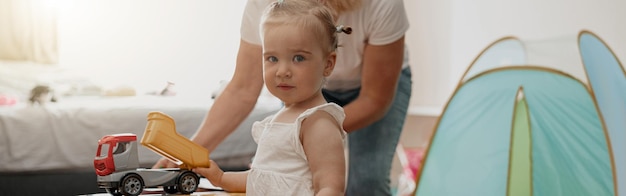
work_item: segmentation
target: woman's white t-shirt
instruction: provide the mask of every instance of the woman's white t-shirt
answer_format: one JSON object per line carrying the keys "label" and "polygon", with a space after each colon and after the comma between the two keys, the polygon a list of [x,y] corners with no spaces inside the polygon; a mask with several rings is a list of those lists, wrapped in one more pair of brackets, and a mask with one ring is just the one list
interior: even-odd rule
{"label": "woman's white t-shirt", "polygon": [[[327,83],[324,88],[329,90],[338,91],[342,91],[354,89],[360,87],[363,52],[366,44],[375,45],[383,45],[391,43],[401,38],[409,28],[409,24],[405,9],[403,4],[403,0],[362,0],[362,4],[360,8],[349,12],[342,13],[337,20],[338,25],[350,26],[353,29],[352,34],[348,35],[342,33],[338,34],[340,47],[337,50],[337,59],[335,67],[332,74],[327,79]],[[254,44],[261,45],[260,30],[260,23],[261,17],[265,9],[273,0],[248,0],[243,14],[241,29],[241,36],[242,40]],[[403,68],[408,67],[408,54],[406,45],[405,44]]]}

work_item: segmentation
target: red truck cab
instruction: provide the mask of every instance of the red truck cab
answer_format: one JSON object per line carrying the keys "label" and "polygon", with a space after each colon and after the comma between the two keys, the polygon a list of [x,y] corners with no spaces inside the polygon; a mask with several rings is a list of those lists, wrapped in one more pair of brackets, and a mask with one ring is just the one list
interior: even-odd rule
{"label": "red truck cab", "polygon": [[120,170],[134,169],[139,167],[138,161],[138,157],[136,154],[137,144],[136,146],[137,135],[125,133],[127,134],[121,134],[107,135],[98,141],[98,147],[96,157],[94,160],[94,167],[98,176],[105,176],[117,171]]}

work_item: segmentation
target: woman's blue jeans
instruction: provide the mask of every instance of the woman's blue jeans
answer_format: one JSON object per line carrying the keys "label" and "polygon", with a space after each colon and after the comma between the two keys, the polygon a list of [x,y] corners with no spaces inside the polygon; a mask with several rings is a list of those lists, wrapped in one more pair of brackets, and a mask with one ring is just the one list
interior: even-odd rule
{"label": "woman's blue jeans", "polygon": [[[390,184],[390,171],[397,144],[403,128],[407,112],[412,89],[411,71],[409,67],[403,69],[398,82],[396,94],[392,105],[383,118],[364,128],[348,134],[349,157],[348,180],[346,195],[362,196],[371,195],[391,195]],[[360,88],[354,90],[338,92],[323,90],[323,94],[327,101],[336,103],[341,106],[346,105],[358,97]]]}

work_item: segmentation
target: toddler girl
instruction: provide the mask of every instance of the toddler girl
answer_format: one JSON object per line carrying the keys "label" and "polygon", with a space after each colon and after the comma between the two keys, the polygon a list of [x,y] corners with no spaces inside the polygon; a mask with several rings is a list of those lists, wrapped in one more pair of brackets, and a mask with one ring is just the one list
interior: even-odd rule
{"label": "toddler girl", "polygon": [[239,172],[223,172],[213,161],[210,168],[197,168],[193,170],[204,176],[213,184],[231,192],[246,192],[246,195],[344,195],[346,170],[345,166],[344,143],[345,133],[342,126],[345,115],[341,107],[333,103],[327,103],[322,94],[322,88],[325,83],[325,78],[330,75],[334,68],[336,59],[337,33],[350,33],[351,29],[335,25],[333,12],[316,0],[286,0],[272,3],[266,10],[262,18],[261,29],[264,83],[270,92],[284,103],[284,107],[276,114],[254,124],[252,130],[253,139],[258,143],[256,155],[249,171]]}

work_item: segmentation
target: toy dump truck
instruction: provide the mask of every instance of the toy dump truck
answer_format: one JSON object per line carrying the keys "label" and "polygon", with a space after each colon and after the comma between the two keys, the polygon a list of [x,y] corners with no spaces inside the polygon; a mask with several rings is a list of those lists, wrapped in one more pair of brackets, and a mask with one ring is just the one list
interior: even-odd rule
{"label": "toy dump truck", "polygon": [[131,133],[108,135],[99,140],[97,153],[94,162],[99,187],[114,195],[139,195],[145,187],[155,187],[162,186],[166,193],[176,193],[189,194],[197,190],[200,177],[189,169],[197,167],[209,167],[209,151],[176,132],[174,119],[160,112],[152,112],[148,114],[148,122],[143,136],[140,143],[155,152],[178,164],[180,168],[148,169],[139,167],[137,144],[137,136]]}

